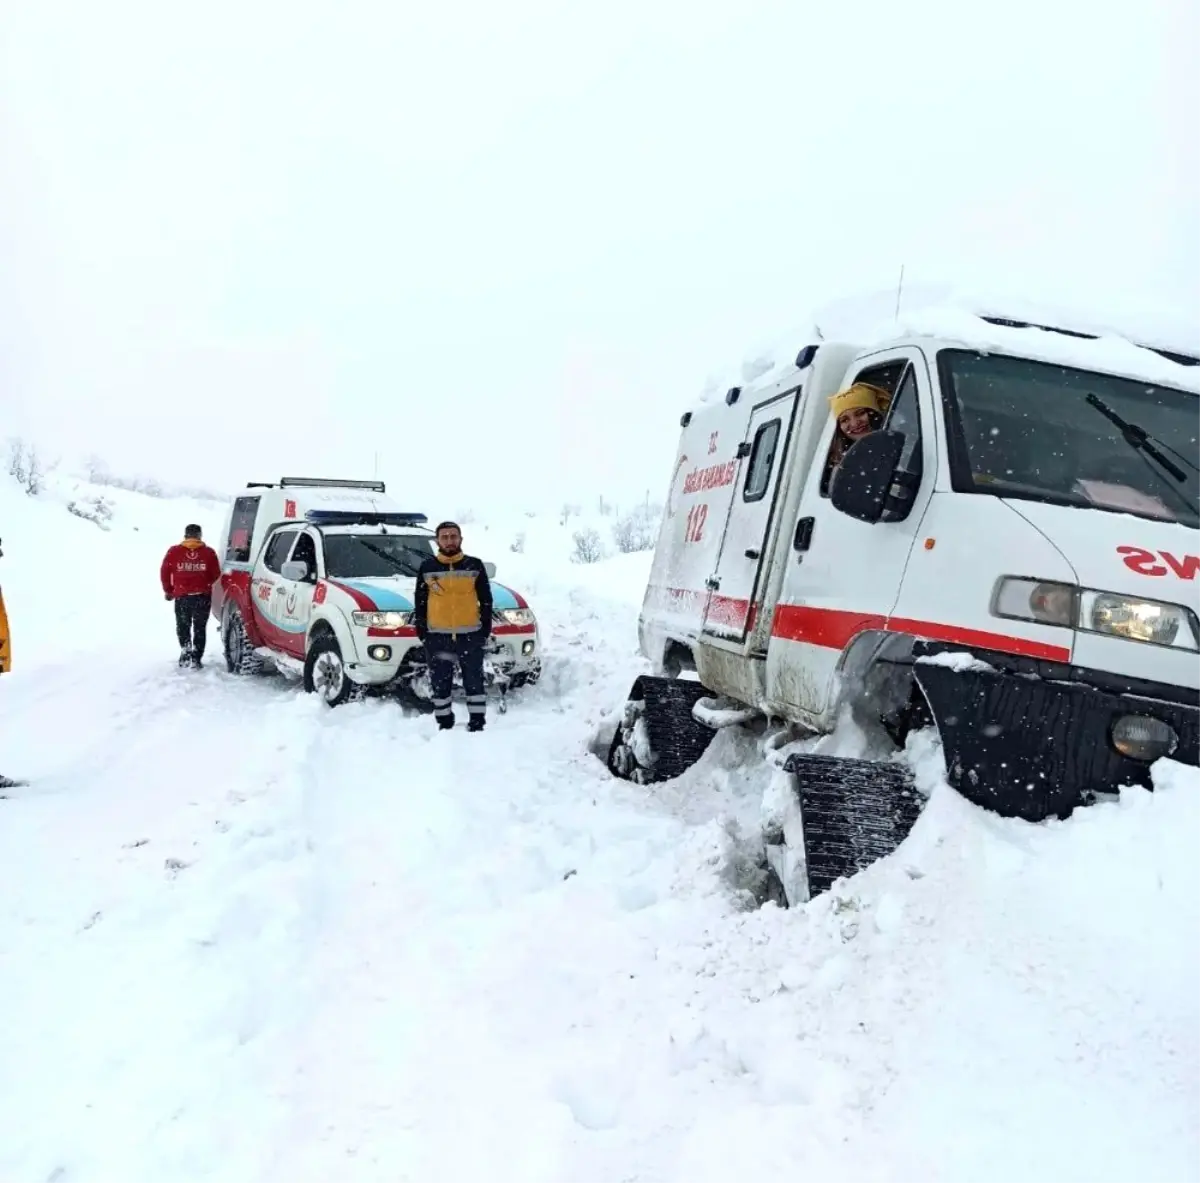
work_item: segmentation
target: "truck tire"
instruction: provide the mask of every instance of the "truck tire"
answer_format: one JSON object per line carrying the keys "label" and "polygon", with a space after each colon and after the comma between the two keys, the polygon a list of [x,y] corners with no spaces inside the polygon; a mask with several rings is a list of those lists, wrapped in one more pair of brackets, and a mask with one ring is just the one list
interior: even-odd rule
{"label": "truck tire", "polygon": [[308,692],[318,694],[328,706],[335,707],[344,704],[353,696],[356,689],[346,670],[339,644],[332,634],[325,632],[314,637],[306,655],[304,670],[304,686]]}
{"label": "truck tire", "polygon": [[851,876],[894,851],[907,836],[924,806],[924,798],[915,787],[911,770],[905,764],[796,753],[788,758],[783,768],[795,777],[794,786],[801,808],[805,860],[810,898],[829,889],[837,879]]}
{"label": "truck tire", "polygon": [[255,653],[250,643],[240,609],[235,604],[229,604],[226,608],[222,624],[222,646],[228,672],[240,676],[249,676],[261,674],[265,668],[263,662]]}

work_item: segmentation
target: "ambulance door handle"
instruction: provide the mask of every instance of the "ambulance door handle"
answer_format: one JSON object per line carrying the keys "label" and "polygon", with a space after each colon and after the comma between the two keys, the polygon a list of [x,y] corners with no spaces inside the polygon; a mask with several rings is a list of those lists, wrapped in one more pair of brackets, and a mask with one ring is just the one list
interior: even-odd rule
{"label": "ambulance door handle", "polygon": [[708,590],[714,591],[719,590],[720,582],[719,578],[710,577],[705,580],[705,585]]}
{"label": "ambulance door handle", "polygon": [[744,552],[746,558],[753,560],[759,559],[760,555],[760,551],[756,549],[748,549]]}
{"label": "ambulance door handle", "polygon": [[798,552],[806,552],[810,547],[815,525],[815,517],[808,516],[798,519],[793,540],[793,548]]}

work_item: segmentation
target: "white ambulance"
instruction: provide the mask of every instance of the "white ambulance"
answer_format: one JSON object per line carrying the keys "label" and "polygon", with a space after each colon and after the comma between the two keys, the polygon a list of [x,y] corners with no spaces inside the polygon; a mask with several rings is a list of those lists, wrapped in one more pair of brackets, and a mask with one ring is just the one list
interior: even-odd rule
{"label": "white ambulance", "polygon": [[[889,732],[898,748],[914,728],[936,724],[952,785],[972,800],[1002,814],[1035,820],[1065,815],[1094,794],[1149,780],[1149,767],[1161,756],[1196,765],[1200,756],[1200,372],[1196,357],[1078,331],[997,318],[925,312],[874,344],[810,341],[786,364],[687,413],[639,626],[641,647],[660,675],[637,680],[607,753],[617,776],[646,782],[678,775],[702,754],[717,725],[757,717],[785,721],[796,735],[829,732],[845,707]],[[793,814],[769,809],[764,828],[767,859],[788,899],[802,899],[892,848],[912,824],[922,803],[903,761],[860,762],[801,755],[788,759]],[[836,429],[828,398],[858,381],[885,390],[891,402],[882,426],[831,463]]]}
{"label": "white ambulance", "polygon": [[[437,548],[425,514],[405,512],[387,496],[384,482],[285,477],[277,483],[252,483],[231,503],[218,544],[223,576],[214,591],[212,611],[220,626],[227,667],[231,673],[252,674],[268,666],[301,680],[333,707],[366,690],[393,693],[417,709],[433,709],[424,652],[413,624],[415,577],[420,564]],[[533,611],[519,592],[493,581],[494,621],[485,664],[488,683],[502,692],[536,682],[541,670],[538,625]],[[489,579],[495,574],[494,564],[486,563]]]}

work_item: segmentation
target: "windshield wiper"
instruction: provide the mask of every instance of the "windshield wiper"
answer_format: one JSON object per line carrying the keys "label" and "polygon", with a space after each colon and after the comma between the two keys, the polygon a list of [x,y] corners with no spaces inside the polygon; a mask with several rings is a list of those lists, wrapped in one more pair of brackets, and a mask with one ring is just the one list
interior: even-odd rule
{"label": "windshield wiper", "polygon": [[1152,458],[1179,483],[1184,483],[1187,479],[1187,474],[1154,445],[1145,429],[1124,419],[1093,393],[1087,393],[1085,401],[1099,412],[1120,430],[1125,441],[1132,448]]}
{"label": "windshield wiper", "polygon": [[356,539],[360,545],[384,559],[407,577],[413,574],[409,568],[409,564],[397,558],[385,550],[374,545],[362,539]]}

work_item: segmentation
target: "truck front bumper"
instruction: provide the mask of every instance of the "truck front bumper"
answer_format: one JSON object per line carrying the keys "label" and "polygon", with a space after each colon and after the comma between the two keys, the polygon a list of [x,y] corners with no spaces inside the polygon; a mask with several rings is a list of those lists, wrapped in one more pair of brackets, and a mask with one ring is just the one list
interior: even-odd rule
{"label": "truck front bumper", "polygon": [[977,660],[953,665],[929,662],[949,646],[921,641],[914,648],[914,675],[933,715],[942,742],[949,781],[964,797],[999,814],[1033,821],[1068,816],[1075,807],[1128,785],[1150,786],[1150,766],[1163,756],[1191,765],[1200,765],[1200,694],[1185,688],[1126,680],[1104,672],[1018,659],[981,650],[971,654]]}

